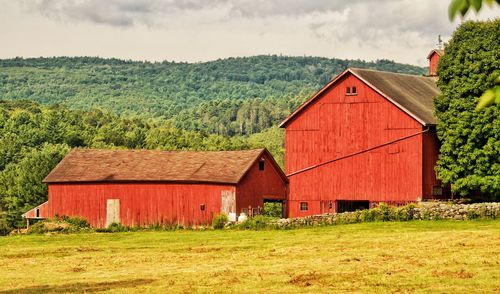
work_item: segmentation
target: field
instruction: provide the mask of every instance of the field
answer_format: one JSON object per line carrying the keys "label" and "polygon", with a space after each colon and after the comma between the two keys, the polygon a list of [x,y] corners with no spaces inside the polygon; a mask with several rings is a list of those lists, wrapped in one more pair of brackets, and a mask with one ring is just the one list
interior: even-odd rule
{"label": "field", "polygon": [[371,223],[281,231],[183,231],[161,232],[101,233],[66,235],[0,237],[0,293],[95,292],[103,291],[117,293],[138,292],[157,293],[200,292],[266,293],[325,292],[432,292],[444,293],[500,292],[500,221],[415,221],[406,223]]}

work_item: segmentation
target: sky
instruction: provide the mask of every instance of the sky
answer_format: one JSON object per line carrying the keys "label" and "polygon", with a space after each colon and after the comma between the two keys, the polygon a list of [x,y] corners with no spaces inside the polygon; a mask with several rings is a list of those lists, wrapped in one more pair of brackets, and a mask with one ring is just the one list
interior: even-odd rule
{"label": "sky", "polygon": [[[220,58],[266,54],[279,54],[291,56],[318,56],[334,58],[371,60],[386,59],[422,66],[427,65],[426,54],[436,46],[438,34],[448,40],[461,19],[450,22],[447,16],[447,8],[450,0],[246,0],[144,0],[140,1],[124,0],[0,0],[0,58],[52,56],[95,56],[137,60],[160,61],[181,61],[196,62],[214,60]],[[479,15],[469,14],[468,19],[485,19],[499,17],[500,9],[485,7]]]}

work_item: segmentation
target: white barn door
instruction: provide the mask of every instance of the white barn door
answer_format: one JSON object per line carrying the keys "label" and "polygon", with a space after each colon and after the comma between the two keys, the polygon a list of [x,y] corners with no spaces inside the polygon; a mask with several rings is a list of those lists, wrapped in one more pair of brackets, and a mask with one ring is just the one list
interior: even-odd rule
{"label": "white barn door", "polygon": [[221,194],[222,199],[221,206],[221,213],[224,214],[229,215],[229,213],[236,213],[236,205],[235,192],[233,191],[222,191]]}
{"label": "white barn door", "polygon": [[108,227],[113,223],[120,223],[120,200],[118,199],[107,199],[106,220],[106,227]]}

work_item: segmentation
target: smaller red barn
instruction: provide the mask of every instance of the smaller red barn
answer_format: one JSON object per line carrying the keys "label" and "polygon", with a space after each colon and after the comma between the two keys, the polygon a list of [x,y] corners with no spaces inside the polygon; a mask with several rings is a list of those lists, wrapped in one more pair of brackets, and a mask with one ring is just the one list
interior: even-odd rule
{"label": "smaller red barn", "polygon": [[87,219],[93,227],[105,227],[114,222],[129,226],[143,226],[156,224],[201,225],[210,223],[214,215],[223,213],[246,214],[257,213],[262,210],[265,201],[284,201],[286,197],[287,182],[286,177],[269,152],[265,149],[237,151],[210,151],[204,152],[182,151],[177,152],[142,150],[106,150],[74,149],[56,166],[44,180],[48,185],[48,201],[23,215],[27,218],[46,218],[58,215],[77,216]]}

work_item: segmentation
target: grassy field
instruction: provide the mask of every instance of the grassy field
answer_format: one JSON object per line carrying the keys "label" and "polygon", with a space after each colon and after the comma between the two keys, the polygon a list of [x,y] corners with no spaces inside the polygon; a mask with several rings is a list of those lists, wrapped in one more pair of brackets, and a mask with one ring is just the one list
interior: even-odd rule
{"label": "grassy field", "polygon": [[311,292],[436,292],[443,293],[500,292],[500,221],[423,221],[403,223],[371,223],[282,231],[183,231],[165,232],[101,233],[66,235],[0,237],[0,293],[95,292],[105,291],[117,293],[130,292],[163,293],[190,292],[278,293]]}

